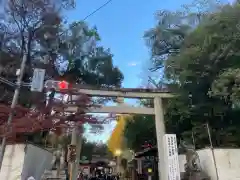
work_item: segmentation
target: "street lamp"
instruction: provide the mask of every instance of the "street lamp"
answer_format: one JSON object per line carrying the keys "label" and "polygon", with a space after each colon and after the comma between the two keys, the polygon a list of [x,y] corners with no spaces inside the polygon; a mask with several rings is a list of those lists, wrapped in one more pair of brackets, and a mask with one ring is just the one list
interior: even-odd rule
{"label": "street lamp", "polygon": [[119,149],[118,148],[115,152],[116,157],[117,156],[120,156],[122,153],[123,152]]}

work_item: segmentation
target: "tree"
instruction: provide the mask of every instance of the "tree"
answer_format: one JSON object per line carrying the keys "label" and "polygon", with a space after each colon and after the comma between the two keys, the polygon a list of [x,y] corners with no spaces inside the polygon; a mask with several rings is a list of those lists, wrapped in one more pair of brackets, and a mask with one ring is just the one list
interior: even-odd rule
{"label": "tree", "polygon": [[[0,25],[3,43],[2,41],[1,46],[1,76],[11,81],[16,81],[16,69],[20,67],[20,63],[24,53],[27,53],[27,64],[25,72],[26,72],[23,79],[25,82],[29,82],[31,76],[33,64],[40,57],[36,57],[36,52],[42,51],[40,50],[38,41],[40,37],[40,33],[41,32],[47,32],[46,28],[52,31],[59,27],[60,19],[60,14],[56,8],[56,4],[51,2],[47,0],[41,1],[33,1],[29,0],[25,1],[11,0],[12,1],[7,1],[4,12],[1,16],[1,21]],[[2,88],[5,95],[1,102],[9,103],[9,100],[12,96],[13,91],[5,85]],[[22,95],[20,98],[19,103],[25,106],[29,106],[29,97]],[[62,0],[55,3],[59,3],[59,10],[61,11]],[[26,89],[22,89],[24,95],[30,92]],[[43,38],[44,33],[41,36]]]}
{"label": "tree", "polygon": [[[150,47],[152,56],[151,59],[152,60],[154,65],[154,69],[152,70],[157,70],[163,67],[163,62],[166,58],[169,55],[178,53],[181,45],[185,36],[188,31],[190,25],[182,24],[182,20],[186,17],[185,16],[184,14],[179,12],[175,13],[168,11],[159,11],[157,14],[158,21],[158,25],[155,27],[145,32],[144,37],[146,40],[148,46]],[[171,27],[174,25],[174,28]]]}
{"label": "tree", "polygon": [[[206,145],[208,143],[206,139],[206,131],[203,131],[202,124],[209,123],[212,130],[213,140],[214,146],[234,146],[239,145],[238,131],[237,130],[239,126],[237,119],[238,110],[232,110],[232,104],[231,97],[234,93],[232,88],[234,88],[234,78],[237,75],[239,64],[237,60],[238,56],[238,29],[236,17],[238,17],[239,5],[232,6],[226,5],[221,11],[211,15],[211,17],[205,22],[201,24],[191,33],[184,39],[184,43],[181,47],[180,52],[178,56],[172,56],[167,59],[165,63],[165,72],[166,76],[169,80],[173,80],[178,83],[178,92],[181,96],[178,100],[182,101],[181,106],[176,107],[176,100],[172,101],[170,109],[167,114],[167,120],[173,122],[179,122],[182,118],[184,126],[182,124],[177,128],[183,136],[185,134],[189,137],[192,131],[201,135],[196,137],[196,142],[199,147]],[[175,105],[175,112],[172,110]],[[228,93],[226,97],[224,93]]]}
{"label": "tree", "polygon": [[113,56],[110,51],[110,49],[106,49],[103,47],[97,45],[100,40],[100,36],[97,31],[96,27],[91,28],[84,22],[75,22],[69,25],[69,29],[64,31],[63,35],[61,38],[61,47],[60,53],[62,57],[62,60],[66,62],[67,66],[63,72],[63,78],[74,82],[97,86],[112,87],[120,87],[123,79],[123,75],[118,68],[113,65]]}
{"label": "tree", "polygon": [[102,143],[95,143],[95,147],[93,153],[95,155],[99,155],[101,157],[106,157],[111,158],[112,156],[112,154],[109,150],[106,144]]}
{"label": "tree", "polygon": [[[206,122],[210,125],[214,146],[239,146],[239,125],[237,118],[239,113],[238,98],[239,94],[238,89],[239,64],[237,60],[238,56],[238,23],[237,19],[239,11],[239,3],[233,6],[225,5],[216,6],[212,4],[204,6],[200,3],[199,13],[190,10],[183,13],[177,13],[164,11],[159,15],[162,15],[157,26],[144,35],[152,51],[152,58],[154,66],[153,70],[159,69],[164,73],[163,78],[159,78],[160,82],[154,84],[163,84],[178,94],[177,98],[170,100],[167,108],[165,120],[166,120],[167,132],[176,133],[178,137],[187,140],[192,144],[192,134],[194,134],[197,148],[204,147],[209,145],[209,141],[205,124]],[[191,19],[193,17],[199,21],[193,25]],[[183,21],[185,29],[181,29]],[[189,7],[197,8],[195,5]],[[203,17],[199,19],[199,14]],[[182,21],[183,17],[186,20]]]}
{"label": "tree", "polygon": [[85,156],[86,160],[92,161],[90,160],[92,160],[92,156],[95,148],[96,147],[96,143],[90,142],[88,142],[85,138],[83,139],[81,154],[81,159],[84,159]]}
{"label": "tree", "polygon": [[239,102],[240,98],[239,85],[240,79],[239,81],[240,69],[238,68],[234,69],[228,69],[226,70],[218,76],[216,80],[212,83],[211,90],[209,93],[211,96],[217,97],[224,100],[229,101],[234,105],[232,106],[237,106]]}
{"label": "tree", "polygon": [[127,117],[123,115],[117,118],[117,123],[111,134],[111,135],[108,141],[108,148],[112,153],[113,154],[117,153],[115,152],[120,150],[122,151],[124,147],[125,143],[124,145],[124,139],[123,132],[125,128],[125,125]]}
{"label": "tree", "polygon": [[[46,68],[47,75],[46,76],[47,79],[65,79],[72,83],[96,85],[108,87],[115,86],[121,86],[123,75],[117,67],[113,66],[112,59],[113,55],[109,51],[95,44],[101,39],[98,34],[96,28],[89,28],[87,24],[83,22],[75,22],[71,24],[66,29],[62,16],[62,11],[71,7],[71,0],[64,0],[52,1],[48,0],[40,1],[34,1],[30,0],[24,1],[10,0],[6,6],[3,18],[0,23],[1,47],[1,53],[0,72],[1,76],[10,81],[15,82],[16,78],[16,70],[19,66],[25,52],[27,55],[27,63],[23,82],[31,82],[33,68],[40,66]],[[19,104],[28,108],[32,108],[28,112],[39,108],[42,115],[46,113],[45,103],[47,97],[45,93],[39,94],[34,98],[29,98],[29,88],[22,88]],[[10,103],[13,95],[13,88],[5,84],[1,88],[2,93],[1,102],[7,105]],[[89,122],[99,129],[100,126],[95,124],[97,120],[85,115],[77,116],[71,118],[78,118],[84,123]],[[28,137],[34,140],[33,133],[38,137],[39,133],[35,131],[30,131]],[[22,128],[27,125],[23,119],[18,119],[17,123],[20,123]],[[62,118],[65,119],[71,117],[63,115]],[[48,63],[44,67],[42,62]],[[33,120],[37,117],[29,117]],[[58,112],[55,116],[62,112]],[[6,109],[5,113],[9,112]],[[6,122],[6,118],[3,120]]]}
{"label": "tree", "polygon": [[[24,51],[27,49],[28,56],[28,61],[31,66],[35,64],[41,59],[45,59],[49,60],[49,65],[47,69],[48,76],[54,78],[65,77],[72,82],[81,82],[89,84],[96,84],[108,86],[116,85],[120,86],[123,78],[122,74],[117,67],[114,67],[112,63],[112,55],[109,50],[106,50],[102,47],[95,45],[100,39],[96,28],[89,28],[85,22],[75,22],[69,25],[69,28],[64,28],[62,19],[60,15],[62,9],[65,1],[60,0],[53,3],[48,0],[37,2],[31,0],[22,2],[13,0],[8,3],[2,25],[2,29],[10,35],[5,37],[6,41],[3,46],[3,50],[11,49],[10,54],[17,53],[21,58]],[[112,76],[103,77],[107,74],[112,73]],[[26,81],[30,81],[27,77]],[[113,77],[110,80],[109,77]]]}
{"label": "tree", "polygon": [[155,146],[157,141],[156,138],[155,120],[153,116],[148,115],[142,116],[144,115],[136,115],[130,118],[126,123],[124,131],[124,136],[126,140],[127,147],[136,152],[142,149],[144,144],[148,143]]}
{"label": "tree", "polygon": [[157,25],[144,33],[144,37],[146,41],[147,45],[151,51],[151,60],[153,64],[152,70],[155,71],[164,68],[164,62],[167,57],[171,55],[172,56],[178,54],[185,38],[193,29],[199,25],[199,23],[205,21],[211,14],[217,10],[221,9],[222,5],[221,1],[212,0],[208,1],[204,0],[200,0],[196,1],[193,1],[193,3],[183,5],[183,8],[175,12],[167,10],[163,10],[157,11],[156,15],[157,21]]}
{"label": "tree", "polygon": [[109,158],[111,157],[111,153],[110,153],[106,144],[102,144],[95,142],[93,142],[87,141],[84,137],[83,141],[81,155],[81,159],[83,159],[83,157],[90,161],[92,160],[93,155],[96,155],[102,157],[109,157]]}

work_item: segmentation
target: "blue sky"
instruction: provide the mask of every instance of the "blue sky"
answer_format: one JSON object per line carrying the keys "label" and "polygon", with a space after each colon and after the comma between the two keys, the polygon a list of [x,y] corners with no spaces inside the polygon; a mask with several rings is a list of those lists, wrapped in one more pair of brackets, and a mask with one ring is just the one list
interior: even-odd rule
{"label": "blue sky", "polygon": [[[106,48],[110,48],[114,56],[114,64],[118,66],[124,74],[125,78],[124,77],[123,87],[137,87],[141,85],[140,73],[146,73],[149,56],[149,53],[143,38],[144,31],[148,30],[156,24],[155,14],[157,10],[164,10],[162,9],[175,10],[181,8],[181,4],[187,4],[193,1],[189,0],[169,0],[165,1],[161,0],[150,0],[146,1],[142,0],[113,0],[112,2],[95,14],[87,19],[88,24],[92,26],[96,25],[99,33],[102,39],[102,43]],[[108,0],[79,0],[76,5],[76,9],[71,12],[68,12],[68,17],[69,21],[80,20],[82,19],[106,2]],[[106,126],[106,131],[102,134],[97,136],[95,135],[87,134],[89,139],[100,140],[106,140],[114,127],[115,123]]]}
{"label": "blue sky", "polygon": [[[141,85],[141,73],[146,73],[147,68],[145,67],[149,58],[149,53],[144,41],[143,36],[144,32],[154,26],[156,22],[154,15],[157,10],[166,9],[174,10],[180,8],[181,5],[191,1],[189,0],[170,0],[166,1],[154,0],[143,1],[135,0],[113,0],[111,3],[86,20],[89,25],[92,26],[96,25],[101,38],[101,42],[106,48],[110,48],[114,56],[114,64],[118,66],[125,76],[123,84],[124,87],[137,87]],[[79,0],[76,5],[76,9],[68,13],[68,20],[70,21],[81,20],[96,9],[106,2],[108,0]],[[101,134],[97,135],[89,133],[87,129],[86,135],[89,140],[100,141],[98,140],[106,141],[111,133],[116,123],[113,122],[105,126],[105,131]]]}
{"label": "blue sky", "polygon": [[[114,63],[119,66],[125,77],[123,84],[124,87],[135,87],[140,85],[139,73],[142,73],[143,65],[149,57],[148,50],[143,39],[144,30],[145,31],[154,26],[156,22],[155,19],[154,14],[157,10],[164,9],[171,9],[173,10],[179,8],[181,4],[185,4],[191,0],[170,0],[166,1],[154,0],[142,1],[136,0],[113,0],[110,4],[105,7],[92,16],[86,19],[90,26],[96,25],[102,39],[102,43],[106,48],[110,48],[114,56]],[[80,20],[105,3],[108,0],[79,0],[75,10],[71,12],[68,12],[69,21]]]}

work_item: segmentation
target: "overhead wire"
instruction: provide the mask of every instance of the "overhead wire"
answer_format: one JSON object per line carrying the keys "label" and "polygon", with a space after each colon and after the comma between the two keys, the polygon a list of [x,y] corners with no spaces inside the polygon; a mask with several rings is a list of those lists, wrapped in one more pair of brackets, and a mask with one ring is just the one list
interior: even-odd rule
{"label": "overhead wire", "polygon": [[[84,17],[82,20],[83,21],[87,20],[88,18],[92,16],[105,7],[113,1],[114,0],[109,0],[107,1],[96,9]],[[61,35],[68,31],[68,29],[65,30],[61,33]],[[77,26],[77,24],[74,24],[73,27]]]}
{"label": "overhead wire", "polygon": [[0,77],[0,82],[1,82],[14,87],[16,85],[14,83],[2,77]]}
{"label": "overhead wire", "polygon": [[109,0],[103,4],[99,7],[93,11],[84,18],[83,17],[83,21],[84,21],[89,18],[89,17],[93,15],[106,6],[112,2],[114,0]]}
{"label": "overhead wire", "polygon": [[[95,14],[102,9],[112,2],[114,0],[109,0],[107,1],[96,9],[83,18],[82,21],[84,21],[88,19],[90,17]],[[15,83],[11,82],[6,79],[2,77],[0,77],[0,82],[2,82],[11,86],[15,86]],[[24,85],[26,86],[30,86],[30,83],[22,83],[23,87]],[[65,30],[65,31],[69,31],[67,30],[69,29]],[[75,26],[78,24],[74,25]],[[63,34],[62,32],[61,34]]]}

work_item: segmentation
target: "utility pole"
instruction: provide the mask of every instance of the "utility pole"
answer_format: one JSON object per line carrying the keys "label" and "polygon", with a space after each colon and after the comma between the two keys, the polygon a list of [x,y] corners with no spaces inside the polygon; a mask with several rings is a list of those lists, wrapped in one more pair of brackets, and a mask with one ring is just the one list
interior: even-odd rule
{"label": "utility pole", "polygon": [[[13,118],[15,108],[18,102],[19,95],[21,87],[23,77],[27,60],[28,49],[26,46],[26,51],[23,51],[23,55],[21,64],[20,69],[20,73],[17,79],[17,81],[14,94],[11,105],[11,109],[8,117],[7,126],[7,131],[5,132],[10,132],[11,130],[10,126]],[[0,155],[0,171],[1,171],[3,160],[5,152],[6,146],[6,136],[5,134],[2,140]],[[23,0],[21,0],[21,4],[23,4]]]}
{"label": "utility pole", "polygon": [[218,169],[217,167],[215,155],[213,146],[211,134],[209,126],[209,124],[207,121],[206,126],[209,139],[210,146],[211,150],[214,163],[215,169],[217,180],[219,180]]}
{"label": "utility pole", "polygon": [[[11,132],[11,128],[10,128],[12,120],[14,115],[14,111],[18,101],[21,85],[23,77],[26,64],[27,58],[27,53],[26,51],[23,55],[23,59],[22,60],[20,69],[20,73],[17,79],[17,82],[13,98],[12,100],[10,113],[8,117],[7,126],[7,131],[5,132]],[[0,156],[0,171],[1,171],[3,160],[5,152],[6,146],[6,134],[5,134],[2,140]]]}

